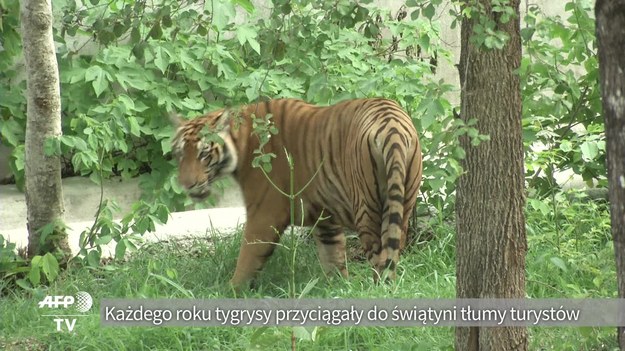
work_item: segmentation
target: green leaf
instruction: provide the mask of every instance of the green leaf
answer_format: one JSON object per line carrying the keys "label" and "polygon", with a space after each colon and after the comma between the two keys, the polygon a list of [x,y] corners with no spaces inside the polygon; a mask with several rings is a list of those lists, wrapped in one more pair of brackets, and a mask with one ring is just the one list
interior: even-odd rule
{"label": "green leaf", "polygon": [[234,4],[236,4],[243,8],[246,11],[251,14],[254,13],[255,8],[252,2],[248,0],[232,0]]}
{"label": "green leaf", "polygon": [[261,166],[263,170],[267,173],[270,173],[272,171],[272,167],[271,163],[261,163]]}
{"label": "green leaf", "polygon": [[464,149],[461,147],[459,146],[453,149],[453,155],[456,159],[461,160],[465,159],[466,157],[466,153]]}
{"label": "green leaf", "polygon": [[188,97],[185,98],[185,99],[181,101],[181,104],[185,107],[192,110],[201,110],[204,106],[204,105],[203,101],[199,101],[196,99],[192,99]]}
{"label": "green leaf", "polygon": [[559,148],[561,148],[559,149],[565,152],[569,152],[572,151],[572,144],[571,142],[567,140],[563,140],[560,144]]}
{"label": "green leaf", "polygon": [[165,206],[158,206],[157,208],[156,215],[160,222],[162,223],[166,223],[168,219],[169,215],[169,211],[167,207]]}
{"label": "green leaf", "polygon": [[163,33],[160,23],[160,21],[156,21],[158,22],[155,22],[148,34],[148,36],[154,39],[159,39],[161,38]]}
{"label": "green leaf", "polygon": [[135,57],[139,60],[141,60],[144,58],[145,54],[145,50],[147,46],[148,45],[144,42],[139,42],[133,46],[132,52]]}
{"label": "green leaf", "polygon": [[154,63],[164,75],[170,62],[169,57],[166,51],[159,47],[156,51],[155,56]]}
{"label": "green leaf", "polygon": [[208,29],[204,26],[200,24],[197,28],[197,34],[198,34],[203,37],[207,35],[208,33]]}
{"label": "green leaf", "polygon": [[24,133],[19,123],[14,119],[4,120],[0,129],[0,133],[4,140],[6,140],[10,145],[15,146],[20,143],[20,138],[18,138],[18,135],[22,137]]}
{"label": "green leaf", "polygon": [[434,191],[438,191],[442,189],[442,188],[445,184],[445,179],[443,178],[435,178],[431,179],[428,179],[426,180],[430,186],[431,190]]}
{"label": "green leaf", "polygon": [[255,38],[248,38],[248,43],[252,48],[252,49],[260,55],[261,54],[260,45],[256,40]]}
{"label": "green leaf", "polygon": [[416,10],[412,11],[410,17],[412,21],[413,19],[413,21],[418,19],[420,15],[421,10],[419,9],[414,9]]}
{"label": "green leaf", "polygon": [[43,257],[41,266],[44,273],[48,281],[51,282],[55,280],[58,275],[59,271],[59,265],[57,260],[55,256],[50,253],[46,253]]}
{"label": "green leaf", "polygon": [[95,250],[91,250],[87,255],[87,262],[89,266],[94,267],[98,267],[100,264],[101,253],[99,251]]}
{"label": "green leaf", "polygon": [[100,66],[95,65],[90,67],[85,71],[85,80],[86,82],[90,82],[94,80],[101,74],[103,70]]}
{"label": "green leaf", "polygon": [[540,211],[542,216],[547,216],[551,213],[551,209],[548,205],[547,203],[538,199],[528,199],[528,202],[531,207],[535,210]]}
{"label": "green leaf", "polygon": [[[16,282],[16,284],[25,290],[27,290],[27,291],[33,288],[32,284],[28,281],[24,279],[18,279],[14,282]],[[30,280],[30,277],[29,278]]]}
{"label": "green leaf", "polygon": [[247,42],[252,48],[256,52],[260,55],[260,45],[256,39],[257,33],[252,27],[246,26],[239,26],[237,29],[236,34],[238,41],[242,45]]}
{"label": "green leaf", "polygon": [[563,271],[567,273],[568,269],[565,263],[561,258],[557,257],[553,256],[555,257],[551,257],[550,260],[554,265]]}
{"label": "green leaf", "polygon": [[172,268],[167,268],[166,270],[166,274],[169,279],[177,279],[178,275],[176,270]]}
{"label": "green leaf", "polygon": [[[117,76],[117,82],[125,88],[129,86],[135,89],[142,90],[147,90],[153,87],[147,80],[146,75],[134,70],[121,70]],[[135,101],[135,105],[139,105],[139,101]]]}
{"label": "green leaf", "polygon": [[493,36],[486,36],[484,39],[484,46],[489,49],[499,49],[503,47],[503,44],[499,41],[497,37]]}
{"label": "green leaf", "polygon": [[74,148],[75,146],[75,141],[74,137],[70,136],[62,135],[60,138],[61,143],[71,148]]}
{"label": "green leaf", "polygon": [[433,109],[429,108],[425,111],[427,112],[422,116],[421,121],[421,129],[426,130],[436,121],[436,117],[433,112]]}
{"label": "green leaf", "polygon": [[131,111],[135,110],[135,104],[133,100],[128,96],[124,94],[122,94],[118,96],[118,101],[120,101],[124,106],[124,107],[127,111]]}
{"label": "green leaf", "polygon": [[97,245],[105,245],[109,243],[112,239],[112,236],[110,235],[104,235],[106,236],[101,236],[95,239],[94,243]]}
{"label": "green leaf", "polygon": [[136,251],[138,248],[132,241],[127,238],[124,238],[123,240],[125,243],[127,250],[132,251]]}
{"label": "green leaf", "polygon": [[88,148],[88,146],[86,142],[82,139],[78,137],[74,137],[75,148],[79,150],[80,151],[86,151]]}
{"label": "green leaf", "polygon": [[161,142],[161,147],[163,154],[167,154],[168,153],[172,150],[171,147],[171,140],[167,139],[162,139]]}
{"label": "green leaf", "polygon": [[299,298],[304,298],[312,289],[318,282],[319,280],[319,278],[315,278],[311,280],[306,284],[306,285],[299,295]]}
{"label": "green leaf", "polygon": [[131,43],[137,43],[141,40],[141,36],[139,26],[134,26],[132,30],[131,29],[131,34],[130,39],[131,37]]}
{"label": "green leaf", "polygon": [[133,109],[137,112],[143,112],[150,108],[142,101],[138,101],[134,102],[134,107]]}
{"label": "green leaf", "polygon": [[212,23],[216,28],[219,31],[223,30],[236,15],[236,10],[234,6],[231,2],[221,1],[215,1],[211,2],[206,2],[205,6],[207,10],[212,11]]}
{"label": "green leaf", "polygon": [[130,133],[135,136],[138,137],[141,135],[140,130],[140,126],[136,118],[132,116],[128,116],[127,119],[128,122],[130,127]]}
{"label": "green leaf", "polygon": [[172,19],[170,15],[164,15],[162,19],[162,26],[166,28],[168,28],[172,26],[173,24]]}
{"label": "green leaf", "polygon": [[520,34],[521,34],[521,38],[525,41],[530,41],[536,30],[536,28],[534,27],[528,27],[521,29]]}
{"label": "green leaf", "polygon": [[193,292],[187,289],[186,289],[181,285],[168,278],[161,275],[155,274],[150,272],[149,275],[155,278],[160,281],[166,285],[173,287],[183,294],[185,296],[188,298],[193,298],[194,296]]}
{"label": "green leaf", "polygon": [[206,73],[206,69],[199,59],[193,53],[189,51],[181,51],[178,58],[183,68],[184,69],[188,69],[189,66],[199,73],[204,74]]}
{"label": "green leaf", "polygon": [[434,4],[430,3],[429,5],[425,7],[422,11],[422,13],[426,18],[431,19],[433,18],[435,14],[435,9],[436,11]]}
{"label": "green leaf", "polygon": [[121,260],[124,258],[126,251],[126,245],[125,240],[122,240],[118,242],[115,248],[115,259],[117,260]]}
{"label": "green leaf", "polygon": [[95,92],[98,97],[102,92],[108,88],[107,73],[99,66],[91,66],[85,73],[85,82],[91,82]]}
{"label": "green leaf", "polygon": [[424,35],[419,36],[417,43],[421,48],[422,50],[427,51],[430,49],[431,45],[431,40],[429,35],[428,34],[424,34]]}
{"label": "green leaf", "polygon": [[583,143],[582,143],[580,147],[582,154],[583,159],[586,161],[591,161],[595,159],[598,155],[599,149],[597,143],[593,141],[587,141]]}
{"label": "green leaf", "polygon": [[31,269],[28,275],[28,278],[32,285],[35,286],[39,285],[41,281],[41,264],[42,256],[36,255],[31,261]]}

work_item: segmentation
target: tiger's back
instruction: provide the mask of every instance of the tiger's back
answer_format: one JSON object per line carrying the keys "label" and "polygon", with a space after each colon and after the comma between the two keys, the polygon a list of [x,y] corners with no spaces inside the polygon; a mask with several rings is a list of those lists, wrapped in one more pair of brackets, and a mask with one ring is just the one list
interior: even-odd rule
{"label": "tiger's back", "polygon": [[[365,99],[351,100],[327,107],[314,106],[296,99],[280,99],[248,105],[233,113],[216,112],[187,123],[187,129],[198,130],[197,125],[210,124],[218,130],[222,126],[223,147],[213,154],[215,159],[222,158],[236,161],[236,165],[229,166],[241,187],[247,211],[247,221],[240,253],[232,283],[240,286],[250,281],[274,250],[280,234],[290,222],[290,200],[279,191],[301,193],[298,197],[295,216],[297,224],[312,225],[321,217],[327,218],[318,223],[315,237],[321,263],[326,271],[337,269],[346,277],[344,227],[357,231],[365,253],[377,272],[376,278],[387,270],[389,278],[394,278],[395,267],[399,259],[399,251],[405,241],[408,220],[414,208],[421,178],[421,153],[417,133],[409,116],[393,101],[382,99]],[[263,148],[263,152],[276,154],[271,172],[266,175],[259,169],[251,166],[260,139],[253,132],[251,116],[262,117],[271,114],[271,119],[279,131]],[[199,153],[194,167],[190,167],[192,157],[188,155],[187,162],[180,162],[180,178],[195,178],[185,173],[219,167],[219,161],[202,165]],[[192,140],[193,131],[183,138],[182,125],[176,140],[185,139]],[[203,183],[196,180],[182,184],[189,189],[189,185]],[[294,167],[290,171],[287,152]],[[293,176],[293,189],[289,188]],[[300,199],[304,206],[300,212]],[[192,129],[188,124],[197,124]]]}

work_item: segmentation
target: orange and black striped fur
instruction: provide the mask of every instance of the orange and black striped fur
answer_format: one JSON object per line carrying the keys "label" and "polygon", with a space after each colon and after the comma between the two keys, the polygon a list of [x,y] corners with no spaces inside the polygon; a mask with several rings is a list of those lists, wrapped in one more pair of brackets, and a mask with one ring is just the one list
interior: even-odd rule
{"label": "orange and black striped fur", "polygon": [[[422,175],[422,157],[417,133],[410,118],[395,101],[378,98],[349,100],[327,107],[314,106],[297,99],[282,99],[256,103],[233,110],[220,110],[179,125],[171,146],[179,165],[179,180],[191,197],[202,199],[208,195],[211,182],[225,174],[233,174],[241,187],[247,212],[247,220],[236,269],[230,283],[240,287],[248,284],[262,267],[275,248],[281,234],[290,222],[290,210],[289,199],[274,188],[260,169],[251,166],[260,139],[252,131],[252,116],[261,117],[271,114],[273,123],[279,130],[264,147],[264,152],[277,155],[268,174],[273,183],[283,191],[289,193],[290,173],[285,150],[290,154],[294,163],[294,188],[296,192],[311,182],[296,201],[296,224],[314,225],[320,216],[328,218],[318,223],[315,238],[321,263],[325,271],[337,270],[347,277],[344,228],[351,228],[357,232],[366,256],[375,269],[374,278],[376,282],[384,273],[388,279],[394,279],[401,248],[405,245],[408,220],[414,208]],[[201,131],[206,126],[220,136],[223,142],[202,140]]]}

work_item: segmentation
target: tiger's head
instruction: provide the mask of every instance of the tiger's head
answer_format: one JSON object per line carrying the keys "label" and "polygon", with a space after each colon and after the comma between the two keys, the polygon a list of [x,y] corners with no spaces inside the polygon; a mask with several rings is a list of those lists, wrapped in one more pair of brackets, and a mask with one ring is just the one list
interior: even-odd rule
{"label": "tiger's head", "polygon": [[210,184],[220,177],[234,172],[237,167],[237,152],[230,131],[230,123],[227,111],[218,111],[190,121],[182,121],[179,116],[170,116],[176,130],[175,136],[172,140],[172,154],[178,164],[178,179],[180,183],[186,190],[191,198],[197,201],[202,200],[210,195]]}

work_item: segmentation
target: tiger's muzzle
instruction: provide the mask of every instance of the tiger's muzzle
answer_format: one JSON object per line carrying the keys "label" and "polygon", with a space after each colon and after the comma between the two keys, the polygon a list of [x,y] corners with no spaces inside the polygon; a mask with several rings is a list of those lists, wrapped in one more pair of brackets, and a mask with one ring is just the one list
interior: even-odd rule
{"label": "tiger's muzzle", "polygon": [[208,182],[206,182],[199,184],[195,184],[192,186],[186,189],[187,193],[192,200],[196,202],[198,202],[204,200],[210,196],[211,192],[211,190],[209,186],[208,187]]}

